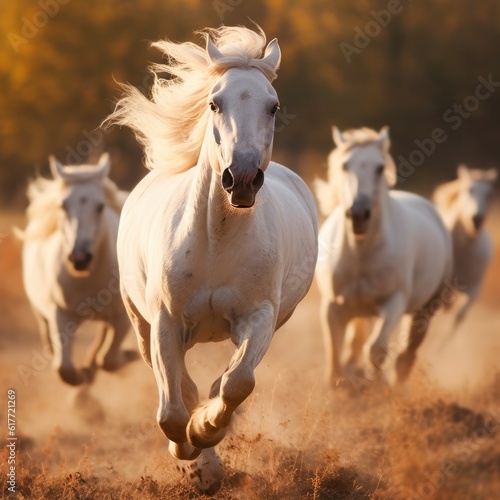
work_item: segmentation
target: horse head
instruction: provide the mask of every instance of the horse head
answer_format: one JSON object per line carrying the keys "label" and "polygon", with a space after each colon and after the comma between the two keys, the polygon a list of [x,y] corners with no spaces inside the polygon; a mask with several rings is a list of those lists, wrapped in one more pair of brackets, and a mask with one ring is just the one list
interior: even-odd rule
{"label": "horse head", "polygon": [[473,235],[480,231],[483,225],[493,193],[493,185],[497,178],[498,174],[497,169],[481,170],[468,168],[464,165],[460,165],[457,170],[458,179],[460,184],[459,202],[460,204],[460,218],[468,234]]}
{"label": "horse head", "polygon": [[84,165],[79,167],[63,166],[55,157],[50,157],[50,167],[54,179],[61,181],[62,189],[58,225],[64,239],[64,245],[68,261],[68,267],[73,274],[87,274],[91,266],[96,248],[100,241],[101,233],[101,223],[106,202],[104,183],[109,171],[109,156],[103,153],[97,165]]}
{"label": "horse head", "polygon": [[[365,129],[357,130],[344,134],[334,127],[333,136],[337,148],[335,157],[339,186],[339,201],[344,208],[346,217],[352,222],[352,230],[356,236],[363,237],[369,230],[379,192],[383,187],[394,183],[394,165],[388,153],[390,145],[388,127],[382,128],[379,133]],[[366,137],[362,138],[364,132]]]}
{"label": "horse head", "polygon": [[[272,151],[275,117],[279,107],[278,95],[272,86],[269,77],[262,71],[267,69],[273,75],[280,63],[280,51],[276,38],[268,44],[263,58],[257,61],[259,66],[240,67],[234,66],[224,71],[209,93],[207,104],[210,110],[210,117],[207,132],[211,138],[209,152],[211,163],[221,177],[221,183],[231,205],[236,208],[248,208],[254,206],[256,194],[264,183],[264,173],[270,161]],[[219,50],[209,38],[207,38],[207,53],[214,67],[222,64],[229,58]]]}

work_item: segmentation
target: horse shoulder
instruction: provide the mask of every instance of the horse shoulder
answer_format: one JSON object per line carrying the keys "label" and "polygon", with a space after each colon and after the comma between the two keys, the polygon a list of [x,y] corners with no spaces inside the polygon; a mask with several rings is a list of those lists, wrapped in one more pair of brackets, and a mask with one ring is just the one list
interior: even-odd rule
{"label": "horse shoulder", "polygon": [[284,166],[275,162],[271,162],[268,167],[267,171],[282,185],[287,187],[295,193],[297,197],[306,208],[311,221],[317,233],[318,225],[318,219],[316,206],[313,194],[303,179],[296,173]]}

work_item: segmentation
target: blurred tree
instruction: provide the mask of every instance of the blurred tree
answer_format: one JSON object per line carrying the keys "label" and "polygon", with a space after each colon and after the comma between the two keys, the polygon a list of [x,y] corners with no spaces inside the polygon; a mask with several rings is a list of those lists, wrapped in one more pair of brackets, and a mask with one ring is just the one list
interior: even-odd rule
{"label": "blurred tree", "polygon": [[151,80],[146,69],[150,61],[158,60],[158,54],[148,48],[151,41],[166,37],[179,41],[194,40],[193,31],[208,26],[243,24],[251,27],[252,20],[262,26],[269,38],[278,37],[284,58],[276,85],[282,103],[275,143],[277,156],[296,169],[304,158],[313,163],[306,168],[309,176],[323,168],[331,144],[330,124],[346,127],[391,125],[394,155],[408,158],[417,147],[415,141],[430,137],[434,128],[443,128],[448,139],[434,148],[403,187],[422,187],[452,174],[457,163],[463,160],[480,166],[496,163],[500,108],[500,92],[494,89],[454,131],[443,115],[474,94],[480,76],[500,82],[500,60],[496,54],[500,43],[500,4],[494,0],[484,0],[479,5],[471,0],[441,0],[430,3],[393,0],[195,0],[117,0],[80,2],[73,0],[19,0],[4,4],[0,21],[0,192],[5,203],[20,190],[37,165],[45,172],[47,154],[56,154],[62,161],[79,162],[94,158],[104,148],[112,151],[114,163],[113,174],[122,185],[130,187],[146,172],[141,166],[141,152],[128,130],[114,130],[105,133],[98,129],[120,92],[117,82],[131,82],[147,94]]}

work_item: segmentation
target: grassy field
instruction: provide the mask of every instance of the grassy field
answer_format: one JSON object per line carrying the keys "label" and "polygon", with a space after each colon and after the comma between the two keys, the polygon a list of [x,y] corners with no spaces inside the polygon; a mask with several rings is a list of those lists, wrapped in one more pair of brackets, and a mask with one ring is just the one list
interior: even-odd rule
{"label": "grassy field", "polygon": [[[497,252],[479,300],[460,329],[443,345],[449,322],[444,314],[436,318],[420,356],[417,369],[403,390],[390,391],[374,381],[359,398],[326,390],[322,382],[324,363],[318,315],[318,292],[314,286],[291,320],[277,333],[270,350],[257,370],[257,388],[235,418],[231,432],[218,448],[228,473],[214,499],[364,499],[492,499],[500,497],[500,379],[498,373],[500,354],[500,209],[487,221],[496,243]],[[194,498],[198,493],[184,482],[180,464],[168,454],[166,439],[155,424],[157,393],[153,373],[139,360],[116,374],[100,373],[91,388],[77,389],[67,387],[58,380],[41,353],[38,333],[21,284],[21,245],[9,234],[11,224],[24,224],[21,214],[0,215],[0,379],[3,408],[7,408],[7,389],[14,388],[17,393],[17,498],[119,499]],[[189,366],[203,394],[225,366],[232,350],[226,343],[196,347],[189,355]],[[8,449],[1,447],[2,498],[11,498],[6,486]],[[93,331],[87,329],[81,333],[75,353],[80,360]],[[7,437],[6,411],[0,411],[1,439]],[[126,344],[131,347],[136,343],[131,333]]]}

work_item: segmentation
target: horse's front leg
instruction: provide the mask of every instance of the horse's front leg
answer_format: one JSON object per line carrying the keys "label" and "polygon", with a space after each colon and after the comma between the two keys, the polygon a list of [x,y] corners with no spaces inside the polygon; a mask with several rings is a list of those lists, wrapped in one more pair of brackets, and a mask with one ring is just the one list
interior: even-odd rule
{"label": "horse's front leg", "polygon": [[206,403],[201,405],[193,412],[187,429],[189,442],[198,448],[209,448],[214,446],[222,440],[229,426],[232,414],[236,409],[251,393],[255,385],[255,378],[254,371],[268,349],[274,333],[276,319],[274,308],[270,302],[266,301],[260,307],[244,317],[239,318],[233,322],[231,336],[237,348],[231,359],[227,369],[220,379],[220,385],[218,393],[212,392],[212,398]]}
{"label": "horse's front leg", "polygon": [[326,357],[326,382],[333,388],[337,387],[338,382],[342,382],[344,375],[344,371],[342,363],[342,356],[344,345],[345,334],[350,318],[344,307],[326,298],[321,300],[320,314]]}
{"label": "horse's front leg", "polygon": [[157,416],[157,421],[163,432],[170,441],[169,450],[177,459],[192,460],[200,454],[201,450],[194,447],[187,442],[186,430],[190,417],[190,412],[197,402],[197,388],[187,373],[185,365],[185,349],[181,325],[174,323],[165,310],[161,309],[151,323],[151,334],[150,353],[152,366],[159,392],[159,404]]}
{"label": "horse's front leg", "polygon": [[469,309],[475,300],[479,293],[480,289],[480,284],[475,284],[468,287],[465,293],[462,297],[464,297],[461,301],[457,312],[455,317],[454,326],[456,327],[462,323],[467,314]]}
{"label": "horse's front leg", "polygon": [[404,293],[396,293],[381,305],[379,307],[379,315],[375,322],[374,328],[367,342],[364,347],[364,357],[370,359],[372,365],[376,370],[380,370],[384,365],[389,353],[389,340],[392,333],[403,316],[406,308],[406,299]]}
{"label": "horse's front leg", "polygon": [[53,367],[59,374],[63,381],[68,384],[76,386],[81,384],[87,380],[83,371],[75,368],[72,359],[72,349],[74,342],[75,335],[79,325],[77,317],[72,314],[57,307],[48,321],[50,339],[53,351]]}

